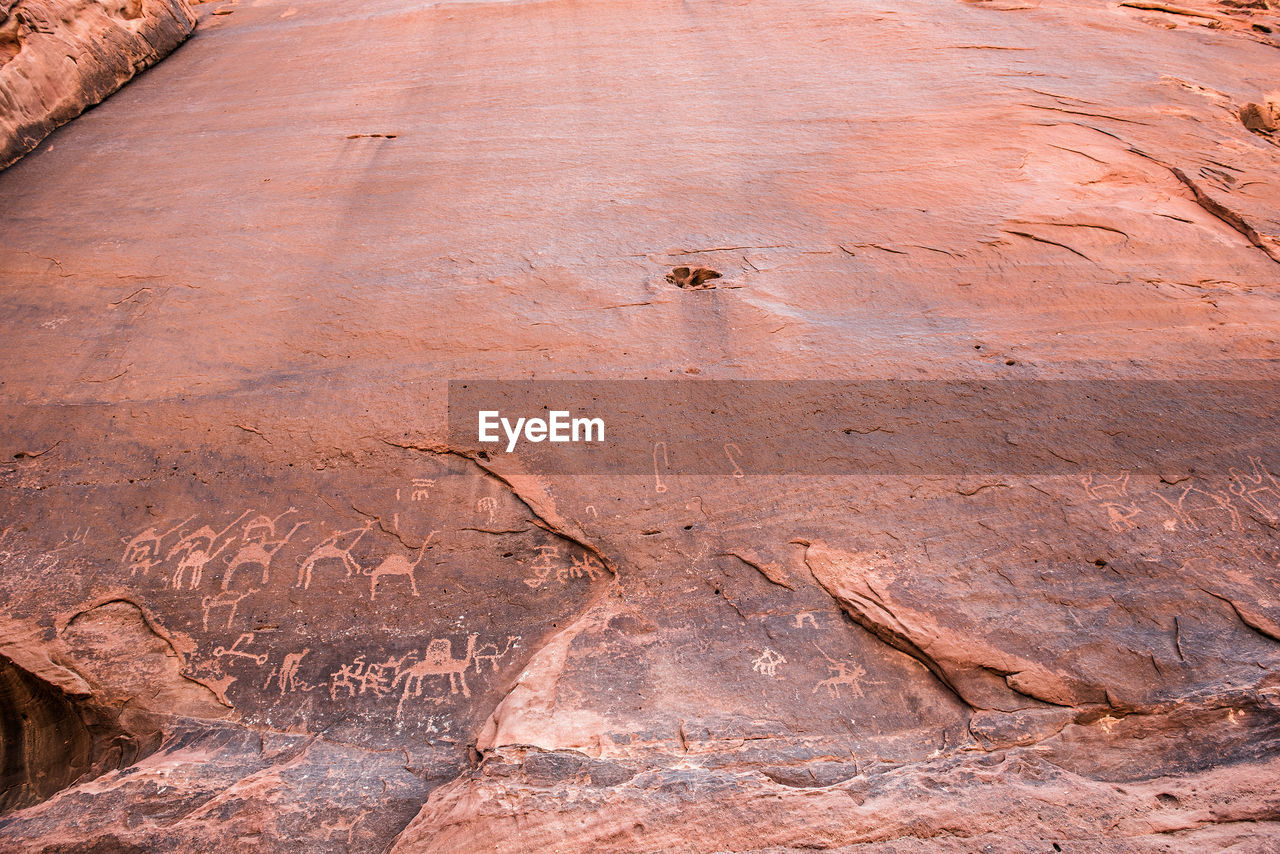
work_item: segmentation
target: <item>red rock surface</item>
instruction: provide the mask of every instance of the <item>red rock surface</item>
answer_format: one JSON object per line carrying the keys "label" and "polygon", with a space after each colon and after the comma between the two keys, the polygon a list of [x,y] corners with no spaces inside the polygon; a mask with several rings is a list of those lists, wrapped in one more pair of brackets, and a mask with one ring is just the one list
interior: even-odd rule
{"label": "red rock surface", "polygon": [[[682,475],[680,436],[654,471],[556,475],[450,436],[445,417],[449,379],[964,379],[972,381],[1275,379],[1280,308],[1280,150],[1265,123],[1280,87],[1276,10],[1192,2],[1175,7],[1107,2],[724,2],[300,3],[260,0],[203,8],[198,38],[0,175],[0,485],[0,705],[5,735],[0,851],[485,851],[1272,852],[1280,835],[1280,546],[1280,468],[1204,414],[1179,412],[1187,427],[1207,430],[1210,465],[1009,472],[929,468],[908,450],[890,473]],[[1088,420],[1096,402],[1060,392],[1060,411]]]}
{"label": "red rock surface", "polygon": [[196,19],[185,0],[0,0],[0,169],[33,148],[54,129],[104,99],[139,72],[166,56],[191,33]]}

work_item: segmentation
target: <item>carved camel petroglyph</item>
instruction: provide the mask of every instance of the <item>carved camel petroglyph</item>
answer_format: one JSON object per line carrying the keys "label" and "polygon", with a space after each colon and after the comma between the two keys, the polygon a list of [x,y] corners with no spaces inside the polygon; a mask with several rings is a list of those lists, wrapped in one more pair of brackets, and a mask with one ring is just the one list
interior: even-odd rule
{"label": "carved camel petroglyph", "polygon": [[257,590],[248,590],[237,593],[224,591],[210,596],[203,597],[202,601],[203,617],[202,621],[203,629],[208,632],[210,612],[217,608],[229,608],[226,620],[226,628],[230,629],[237,612],[240,602]]}
{"label": "carved camel petroglyph", "polygon": [[287,510],[273,518],[262,514],[246,522],[242,530],[242,537],[247,543],[256,540],[264,543],[276,536],[275,526],[281,518],[296,511],[296,507],[290,506]]}
{"label": "carved camel petroglyph", "polygon": [[228,558],[228,566],[223,576],[222,587],[224,591],[229,590],[232,578],[237,570],[248,565],[259,565],[262,569],[261,585],[268,584],[270,563],[275,554],[288,543],[297,530],[309,522],[304,521],[296,524],[282,539],[273,541],[265,540],[250,542],[240,548],[236,554]]}
{"label": "carved camel petroglyph", "polygon": [[171,586],[176,589],[180,588],[183,574],[189,572],[189,589],[195,589],[200,586],[204,567],[227,547],[235,538],[229,539],[215,550],[210,551],[216,541],[248,515],[250,511],[246,511],[220,532],[214,532],[207,524],[179,540],[166,556],[170,559],[181,553],[178,565],[172,577]]}
{"label": "carved camel petroglyph", "polygon": [[161,534],[153,526],[129,540],[122,540],[126,545],[123,557],[123,563],[130,568],[130,575],[134,576],[140,572],[144,575],[148,574],[149,570],[162,562],[162,541],[196,518],[191,516]]}
{"label": "carved camel petroglyph", "polygon": [[453,658],[451,640],[447,638],[436,638],[431,641],[424,652],[422,660],[402,670],[397,676],[393,684],[393,688],[403,681],[404,687],[397,709],[397,719],[401,714],[404,702],[411,696],[416,698],[422,696],[424,679],[433,676],[448,676],[451,695],[461,692],[464,697],[471,697],[465,678],[466,671],[473,661],[478,635],[473,633],[468,636],[466,652],[462,659]]}
{"label": "carved camel petroglyph", "polygon": [[370,577],[370,598],[372,602],[376,597],[376,592],[379,579],[385,576],[404,576],[409,580],[412,596],[419,597],[414,573],[424,558],[426,549],[437,531],[432,531],[421,546],[417,560],[411,563],[404,556],[397,554],[390,555],[383,559],[381,563],[372,569],[366,568],[361,571]]}
{"label": "carved camel petroglyph", "polygon": [[[356,561],[351,553],[356,545],[370,529],[374,523],[371,519],[362,527],[333,533],[317,546],[313,550],[300,565],[296,587],[307,589],[311,586],[313,569],[324,560],[339,560],[346,569],[346,577],[350,578],[354,574],[362,571],[361,566]],[[355,533],[355,538],[344,548],[336,547],[340,539]]]}
{"label": "carved camel petroglyph", "polygon": [[520,636],[508,636],[505,646],[500,652],[495,644],[488,643],[478,649],[473,656],[476,674],[480,675],[483,671],[482,662],[488,662],[491,666],[494,673],[499,669],[499,661],[514,648],[519,646]]}

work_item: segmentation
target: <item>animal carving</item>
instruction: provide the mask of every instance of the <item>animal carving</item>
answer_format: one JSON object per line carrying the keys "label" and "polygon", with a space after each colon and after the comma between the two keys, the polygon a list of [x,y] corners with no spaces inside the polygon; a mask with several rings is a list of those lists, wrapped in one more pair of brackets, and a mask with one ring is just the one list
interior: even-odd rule
{"label": "animal carving", "polygon": [[275,527],[279,520],[286,515],[296,512],[296,508],[292,506],[274,518],[261,514],[245,523],[242,532],[242,537],[247,543],[256,540],[263,542],[272,539],[277,535]]}
{"label": "animal carving", "polygon": [[[308,590],[312,581],[312,574],[315,567],[323,561],[339,560],[346,569],[346,577],[350,578],[354,574],[363,570],[354,558],[351,552],[373,525],[373,521],[369,520],[363,527],[334,533],[321,542],[305,559],[300,566],[296,586]],[[343,538],[356,533],[355,537],[345,548],[339,548],[337,544]]]}
{"label": "animal carving", "polygon": [[340,816],[320,823],[319,829],[325,833],[324,841],[333,841],[334,834],[342,834],[344,841],[349,846],[352,842],[352,836],[357,826],[372,810],[366,809],[354,816]]}
{"label": "animal carving", "polygon": [[390,555],[383,559],[381,563],[371,569],[364,569],[363,572],[370,577],[370,597],[371,601],[376,598],[377,586],[380,579],[387,576],[402,576],[407,578],[410,585],[412,596],[419,597],[414,573],[424,558],[426,550],[436,532],[434,530],[426,539],[420,549],[417,560],[411,563],[404,556],[397,554]]}
{"label": "animal carving", "polygon": [[1092,499],[1123,498],[1127,496],[1127,492],[1129,477],[1129,471],[1123,471],[1118,475],[1112,476],[1091,472],[1081,478],[1081,482],[1087,495]]}
{"label": "animal carving", "polygon": [[228,558],[228,567],[223,577],[222,586],[223,591],[230,589],[230,585],[236,571],[244,566],[251,565],[261,566],[262,572],[261,584],[268,584],[270,562],[276,553],[286,545],[299,528],[308,523],[304,521],[296,524],[282,539],[273,541],[264,540],[250,542],[243,546],[235,555]]}
{"label": "animal carving", "polygon": [[830,677],[817,683],[811,693],[815,693],[821,688],[825,688],[833,698],[841,698],[841,686],[849,688],[853,695],[859,697],[863,696],[862,686],[866,672],[857,662],[845,662],[834,659],[823,650],[815,644],[815,646],[827,661],[831,673]]}
{"label": "animal carving", "polygon": [[1156,496],[1166,504],[1175,516],[1175,521],[1183,524],[1186,528],[1195,529],[1200,528],[1204,514],[1224,514],[1231,530],[1244,530],[1239,512],[1227,496],[1190,486],[1183,489],[1177,501],[1172,501],[1163,495]]}
{"label": "animal carving", "polygon": [[188,589],[195,589],[200,586],[204,567],[226,548],[234,539],[228,540],[215,550],[213,544],[248,515],[249,511],[245,511],[234,521],[221,531],[216,532],[206,525],[179,540],[167,555],[168,560],[180,554],[179,561],[171,580],[171,587],[180,588],[184,574],[189,574]]}
{"label": "animal carving", "polygon": [[250,590],[237,593],[224,591],[211,596],[207,596],[202,599],[203,618],[202,623],[204,630],[208,631],[210,612],[217,608],[225,608],[229,609],[226,620],[226,628],[230,629],[236,615],[240,602],[249,595],[257,591]]}
{"label": "animal carving", "polygon": [[1275,510],[1280,509],[1280,482],[1263,466],[1260,458],[1249,457],[1253,470],[1252,474],[1247,474],[1235,468],[1230,469],[1232,480],[1229,491],[1246,502],[1252,509],[1258,512],[1267,523],[1273,526],[1280,520]]}
{"label": "animal carving", "polygon": [[423,681],[429,676],[448,676],[451,695],[461,692],[464,697],[471,697],[464,675],[474,659],[478,635],[473,633],[468,636],[466,654],[460,659],[453,657],[451,640],[444,638],[433,639],[425,649],[422,660],[407,667],[396,676],[393,688],[403,682],[404,686],[397,710],[397,718],[401,713],[404,702],[410,697],[421,697],[423,692]]}
{"label": "animal carving", "polygon": [[478,649],[473,656],[476,675],[480,675],[483,671],[483,663],[488,662],[491,666],[493,671],[497,672],[500,660],[513,648],[519,646],[520,636],[508,636],[505,647],[500,651],[494,643],[488,643]]}
{"label": "animal carving", "polygon": [[158,532],[154,526],[147,529],[130,540],[125,540],[126,547],[123,558],[124,564],[130,568],[130,575],[134,576],[140,572],[144,575],[148,574],[149,570],[162,562],[162,540],[176,532],[195,518],[189,517],[163,533]]}

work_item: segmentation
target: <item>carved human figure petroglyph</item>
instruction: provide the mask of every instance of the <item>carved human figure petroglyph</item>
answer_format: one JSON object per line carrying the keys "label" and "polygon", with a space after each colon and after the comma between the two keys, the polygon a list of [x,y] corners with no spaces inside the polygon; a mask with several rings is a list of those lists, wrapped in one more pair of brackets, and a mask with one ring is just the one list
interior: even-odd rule
{"label": "carved human figure petroglyph", "polygon": [[254,565],[260,566],[262,571],[261,583],[264,587],[269,582],[269,571],[271,560],[278,551],[283,548],[300,528],[309,523],[305,521],[298,523],[280,540],[263,540],[250,542],[240,548],[235,555],[227,558],[228,565],[222,580],[222,590],[229,590],[235,572],[242,567]]}
{"label": "carved human figure petroglyph", "polygon": [[742,451],[736,443],[728,443],[724,445],[725,452],[733,468],[733,477],[740,479],[745,476],[737,461],[735,454],[740,458],[742,455]]}
{"label": "carved human figure petroglyph", "polygon": [[265,542],[276,537],[276,523],[286,515],[296,512],[296,508],[291,506],[285,511],[273,518],[262,514],[246,522],[242,530],[242,539],[246,542],[260,541]]}
{"label": "carved human figure petroglyph", "polygon": [[243,648],[253,642],[255,635],[251,631],[240,635],[230,648],[219,646],[213,649],[212,653],[215,658],[231,656],[245,658],[253,661],[259,665],[265,664],[268,658],[268,654],[256,655],[247,651]]}
{"label": "carved human figure petroglyph", "polygon": [[546,583],[551,573],[561,565],[559,548],[553,544],[542,544],[537,547],[538,553],[530,564],[530,569],[534,572],[532,577],[524,579],[524,583],[535,590]]}
{"label": "carved human figure petroglyph", "polygon": [[407,667],[399,673],[394,684],[398,685],[403,681],[404,685],[400,700],[397,706],[397,720],[401,715],[405,701],[412,696],[416,698],[422,696],[424,679],[434,676],[448,676],[451,695],[461,692],[464,697],[471,697],[465,678],[466,671],[473,661],[478,635],[473,633],[468,636],[466,654],[460,659],[453,657],[451,640],[447,638],[437,638],[432,640],[424,651],[422,660]]}
{"label": "carved human figure petroglyph", "polygon": [[346,697],[369,694],[381,699],[391,692],[395,678],[406,657],[389,657],[381,663],[366,662],[364,654],[355,658],[350,665],[343,665],[330,677],[330,698],[336,701],[339,691],[346,690]]}
{"label": "carved human figure petroglyph", "polygon": [[274,670],[268,675],[266,686],[270,685],[272,681],[276,681],[279,691],[282,696],[286,693],[301,691],[311,691],[315,687],[298,678],[298,673],[301,662],[310,651],[309,648],[304,648],[301,652],[286,654],[278,670]]}
{"label": "carved human figure petroglyph", "polygon": [[407,578],[409,582],[412,596],[419,597],[414,573],[424,558],[428,546],[437,531],[432,531],[424,541],[420,549],[417,560],[411,563],[404,556],[397,554],[390,555],[383,559],[381,563],[371,569],[364,569],[363,573],[370,576],[370,598],[372,602],[376,598],[377,586],[380,579],[386,576],[401,576]]}
{"label": "carved human figure petroglyph", "polygon": [[496,498],[491,497],[485,497],[478,500],[477,505],[477,513],[487,513],[487,523],[490,525],[494,524],[496,512],[498,506]]}
{"label": "carved human figure petroglyph", "polygon": [[437,483],[432,479],[427,479],[419,478],[412,481],[414,489],[411,493],[411,501],[415,502],[428,500],[430,496],[430,489]]}
{"label": "carved human figure petroglyph", "polygon": [[163,562],[162,545],[163,540],[179,530],[195,518],[191,516],[164,532],[159,533],[153,525],[131,539],[123,540],[125,547],[122,563],[130,569],[130,577],[141,573],[146,576],[151,569]]}
{"label": "carved human figure petroglyph", "polygon": [[481,646],[473,655],[475,671],[477,675],[481,675],[483,671],[483,663],[487,662],[491,665],[492,671],[496,673],[499,667],[499,661],[512,649],[518,647],[521,636],[508,636],[505,646],[500,652],[496,645],[491,643]]}
{"label": "carved human figure petroglyph", "polygon": [[202,602],[203,615],[202,624],[205,631],[209,630],[209,623],[210,613],[217,608],[229,608],[226,619],[226,628],[230,629],[237,612],[239,603],[250,594],[257,592],[255,588],[237,593],[225,591],[209,596],[203,597]]}
{"label": "carved human figure petroglyph", "polygon": [[1246,474],[1235,468],[1230,468],[1232,481],[1228,488],[1230,492],[1243,500],[1269,523],[1273,525],[1280,521],[1280,482],[1263,466],[1260,458],[1250,456],[1249,460],[1253,469],[1252,474]]}
{"label": "carved human figure petroglyph", "polygon": [[[353,574],[361,572],[361,567],[354,558],[351,552],[359,541],[370,529],[375,522],[368,520],[363,527],[334,533],[316,546],[300,565],[296,587],[309,589],[312,579],[312,571],[319,563],[329,560],[339,560],[346,569],[346,577],[350,578]],[[355,537],[345,548],[338,548],[337,543],[343,538],[356,533]]]}
{"label": "carved human figure petroglyph", "polygon": [[344,664],[336,672],[331,675],[329,690],[331,699],[336,701],[339,690],[346,689],[348,698],[355,696],[360,686],[366,667],[365,655],[355,657],[351,664]]}
{"label": "carved human figure petroglyph", "polygon": [[246,511],[220,532],[216,532],[206,525],[179,540],[167,555],[167,559],[171,559],[176,555],[180,555],[179,561],[171,580],[171,586],[176,589],[180,588],[183,574],[189,573],[188,589],[195,589],[200,585],[204,567],[234,541],[234,537],[225,542],[214,551],[213,546],[223,535],[247,516],[250,511]]}
{"label": "carved human figure petroglyph", "polygon": [[780,654],[768,648],[764,648],[759,656],[752,661],[752,669],[756,672],[771,677],[776,677],[776,671],[778,666],[786,663],[786,659]]}
{"label": "carved human figure petroglyph", "polygon": [[821,647],[815,646],[827,661],[831,677],[818,682],[811,693],[815,693],[821,688],[826,688],[831,696],[837,698],[841,697],[840,686],[848,687],[853,695],[859,697],[864,696],[862,688],[862,681],[866,674],[865,670],[855,662],[846,662],[832,659]]}

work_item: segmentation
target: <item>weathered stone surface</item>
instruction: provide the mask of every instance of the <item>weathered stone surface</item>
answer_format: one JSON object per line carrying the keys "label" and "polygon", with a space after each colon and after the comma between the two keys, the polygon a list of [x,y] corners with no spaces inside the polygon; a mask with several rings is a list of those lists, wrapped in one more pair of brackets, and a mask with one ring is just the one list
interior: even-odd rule
{"label": "weathered stone surface", "polygon": [[192,33],[196,20],[186,0],[3,0],[0,4],[0,169],[11,164],[57,128],[113,93],[134,76],[167,55]]}
{"label": "weathered stone surface", "polygon": [[[651,466],[609,475],[563,475],[450,436],[445,418],[449,379],[943,379],[1036,381],[1064,415],[1098,419],[1098,400],[1049,380],[1274,380],[1280,351],[1280,147],[1246,107],[1271,103],[1280,75],[1275,10],[1259,5],[798,0],[414,3],[258,0],[202,9],[201,37],[0,175],[0,679],[6,733],[23,708],[37,718],[7,777],[0,851],[672,851],[1083,852],[1272,851],[1280,828],[1280,465],[1270,433],[1245,438],[1196,410],[1177,413],[1212,449],[1206,468],[1004,470],[927,464],[924,443],[895,446],[897,469],[871,474],[682,473],[689,436],[656,436]],[[873,442],[893,426],[851,425],[831,442]],[[1028,427],[1011,420],[1000,433],[1014,447]]]}

